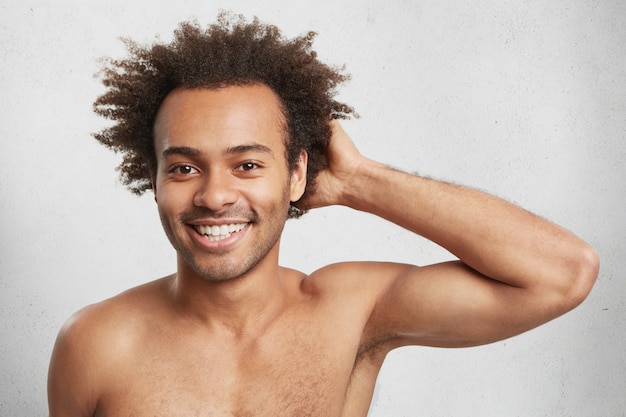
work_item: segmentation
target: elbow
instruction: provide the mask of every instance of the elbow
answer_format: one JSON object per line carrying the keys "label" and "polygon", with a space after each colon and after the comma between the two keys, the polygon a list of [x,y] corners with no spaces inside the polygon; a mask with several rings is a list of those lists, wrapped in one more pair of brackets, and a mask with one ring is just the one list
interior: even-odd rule
{"label": "elbow", "polygon": [[598,254],[593,248],[586,244],[582,244],[573,254],[572,259],[569,263],[566,275],[567,279],[567,285],[563,292],[563,299],[565,311],[571,310],[581,304],[588,296],[598,276],[600,263]]}

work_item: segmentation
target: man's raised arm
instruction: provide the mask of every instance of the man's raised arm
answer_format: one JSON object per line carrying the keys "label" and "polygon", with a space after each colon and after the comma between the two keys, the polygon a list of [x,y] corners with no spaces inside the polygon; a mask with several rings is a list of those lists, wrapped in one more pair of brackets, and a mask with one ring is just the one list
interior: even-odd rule
{"label": "man's raised arm", "polygon": [[[332,122],[333,135],[329,149],[329,168],[319,175],[316,195],[307,203],[312,207],[339,204],[380,216],[437,243],[458,257],[460,261],[424,267],[386,264],[369,270],[389,281],[380,297],[370,325],[373,337],[392,339],[398,344],[424,344],[442,346],[463,346],[487,343],[520,333],[561,315],[578,305],[588,294],[598,274],[598,257],[591,247],[570,232],[525,210],[482,192],[397,171],[361,156],[337,122]],[[384,327],[386,334],[379,333]]]}

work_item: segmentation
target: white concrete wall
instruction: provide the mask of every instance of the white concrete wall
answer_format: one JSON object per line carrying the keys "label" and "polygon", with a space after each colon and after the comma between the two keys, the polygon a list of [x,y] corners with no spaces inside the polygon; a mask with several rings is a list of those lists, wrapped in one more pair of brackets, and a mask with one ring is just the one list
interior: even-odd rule
{"label": "white concrete wall", "polygon": [[[626,313],[623,265],[626,225],[626,7],[622,1],[394,1],[390,0],[285,2],[273,0],[216,0],[64,1],[3,0],[0,7],[0,416],[46,416],[45,386],[48,360],[58,328],[70,314],[81,307],[173,271],[174,255],[163,235],[151,196],[136,198],[118,184],[114,168],[119,160],[89,137],[103,123],[91,114],[91,103],[102,90],[92,75],[98,70],[97,59],[104,55],[122,56],[121,35],[148,42],[159,32],[166,39],[179,21],[194,17],[203,23],[212,21],[221,7],[278,24],[290,37],[315,28],[319,33],[316,49],[327,62],[346,65],[353,79],[340,96],[358,109],[362,119],[344,125],[365,154],[400,168],[484,189],[517,203],[578,233],[598,249],[603,264],[600,279],[588,300],[577,310],[529,333],[487,347],[457,350],[410,347],[393,353],[382,370],[370,416],[506,416],[624,416],[626,408]],[[449,254],[430,243],[368,215],[332,208],[318,211],[288,225],[283,244],[283,263],[308,272],[336,260],[378,259],[423,264],[449,259]]]}

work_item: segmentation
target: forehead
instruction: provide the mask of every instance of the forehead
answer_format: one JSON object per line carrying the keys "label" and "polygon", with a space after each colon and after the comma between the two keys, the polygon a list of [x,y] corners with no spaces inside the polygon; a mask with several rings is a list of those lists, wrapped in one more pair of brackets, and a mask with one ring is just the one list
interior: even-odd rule
{"label": "forehead", "polygon": [[261,84],[240,86],[231,86],[212,89],[203,88],[174,90],[165,98],[158,111],[154,126],[154,134],[155,148],[158,158],[165,148],[172,146],[186,146],[196,148],[202,151],[256,143],[264,145],[275,150],[284,149],[285,145],[286,126],[280,99],[269,87]]}

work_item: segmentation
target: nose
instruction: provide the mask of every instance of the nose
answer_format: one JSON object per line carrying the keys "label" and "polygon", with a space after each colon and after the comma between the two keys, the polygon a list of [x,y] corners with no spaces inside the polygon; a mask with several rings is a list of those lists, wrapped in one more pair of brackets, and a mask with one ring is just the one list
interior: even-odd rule
{"label": "nose", "polygon": [[217,212],[235,203],[237,199],[238,194],[232,180],[228,174],[213,171],[205,175],[204,179],[201,183],[194,196],[194,205],[198,207],[203,207],[211,210]]}

